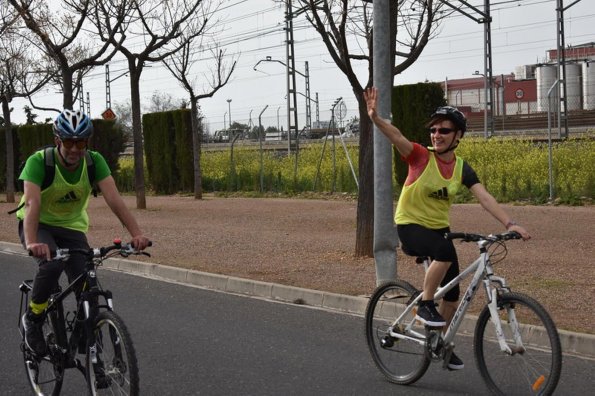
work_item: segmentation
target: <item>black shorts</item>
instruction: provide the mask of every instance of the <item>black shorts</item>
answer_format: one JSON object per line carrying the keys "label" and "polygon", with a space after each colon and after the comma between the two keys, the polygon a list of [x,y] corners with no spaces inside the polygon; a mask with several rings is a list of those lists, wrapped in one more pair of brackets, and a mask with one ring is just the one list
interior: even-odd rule
{"label": "black shorts", "polygon": [[[86,258],[79,254],[72,254],[67,261],[57,260],[47,260],[35,258],[38,264],[38,271],[35,277],[32,293],[32,301],[37,304],[46,302],[54,289],[62,272],[66,272],[69,282],[75,281],[73,280],[85,270]],[[51,251],[55,251],[58,248],[74,248],[89,249],[89,245],[85,233],[60,227],[51,226],[41,223],[38,226],[37,239],[38,243],[47,243]],[[24,247],[26,248],[25,243],[23,222],[20,221],[18,227],[19,236]],[[78,296],[79,290],[76,290]]]}
{"label": "black shorts", "polygon": [[[409,224],[405,225],[397,225],[397,232],[404,252],[409,255],[416,256],[428,256],[433,260],[448,262],[452,262],[445,276],[440,285],[443,286],[459,275],[458,257],[453,242],[444,238],[445,232],[450,232],[450,228],[434,229],[429,229],[417,224]],[[460,287],[457,285],[444,295],[444,300],[453,302],[458,301],[460,293]]]}

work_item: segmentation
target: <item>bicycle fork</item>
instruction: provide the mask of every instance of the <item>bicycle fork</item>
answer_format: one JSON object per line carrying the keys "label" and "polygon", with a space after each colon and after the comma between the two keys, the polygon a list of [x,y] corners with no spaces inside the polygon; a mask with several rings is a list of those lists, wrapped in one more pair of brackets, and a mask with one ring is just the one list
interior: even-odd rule
{"label": "bicycle fork", "polygon": [[[497,340],[501,351],[509,355],[522,354],[525,350],[522,340],[519,323],[516,318],[515,311],[513,306],[508,306],[504,307],[507,311],[508,324],[511,328],[512,336],[514,340],[514,345],[510,346],[507,341],[502,327],[502,323],[499,314],[498,298],[499,290],[509,290],[502,278],[492,276],[484,281],[488,301],[487,305],[490,313],[490,319],[494,326]],[[491,281],[499,283],[501,289],[491,286]]]}

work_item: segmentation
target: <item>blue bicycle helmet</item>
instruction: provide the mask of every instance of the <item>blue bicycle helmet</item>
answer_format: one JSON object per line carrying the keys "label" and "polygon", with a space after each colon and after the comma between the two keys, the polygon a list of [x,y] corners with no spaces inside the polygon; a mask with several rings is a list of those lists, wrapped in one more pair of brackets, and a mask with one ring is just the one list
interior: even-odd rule
{"label": "blue bicycle helmet", "polygon": [[467,121],[465,115],[460,111],[456,108],[451,106],[443,106],[437,108],[435,112],[431,116],[432,120],[440,118],[447,119],[451,121],[462,133],[462,136],[465,132],[467,127]]}
{"label": "blue bicycle helmet", "polygon": [[53,129],[54,134],[61,139],[88,139],[93,133],[93,126],[89,117],[79,110],[70,110],[66,109],[60,113],[54,122]]}

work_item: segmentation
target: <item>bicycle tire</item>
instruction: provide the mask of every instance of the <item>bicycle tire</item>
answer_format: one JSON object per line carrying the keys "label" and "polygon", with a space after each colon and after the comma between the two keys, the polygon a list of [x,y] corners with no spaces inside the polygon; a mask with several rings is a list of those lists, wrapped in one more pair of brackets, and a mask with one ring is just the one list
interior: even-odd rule
{"label": "bicycle tire", "polygon": [[99,395],[128,395],[135,396],[139,394],[139,384],[138,365],[135,350],[129,333],[122,319],[112,311],[103,311],[97,315],[94,327],[96,353],[95,351],[96,362],[93,359],[92,346],[88,344],[86,358],[87,380],[89,388],[89,393],[94,396]]}
{"label": "bicycle tire", "polygon": [[498,307],[503,333],[509,346],[515,346],[512,327],[508,320],[512,309],[520,326],[523,349],[512,355],[502,352],[496,339],[494,327],[487,324],[492,322],[490,312],[487,306],[482,310],[476,325],[474,343],[474,353],[481,376],[492,393],[499,395],[521,394],[536,395],[550,395],[554,392],[560,377],[562,358],[559,336],[555,324],[547,312],[537,301],[530,297],[519,293],[506,293],[498,297]]}
{"label": "bicycle tire", "polygon": [[406,385],[414,383],[424,375],[431,361],[425,351],[425,330],[423,326],[414,320],[415,312],[411,312],[401,323],[413,323],[412,331],[407,331],[404,326],[395,331],[415,338],[419,342],[403,339],[397,339],[390,336],[388,330],[392,323],[414,299],[420,292],[407,282],[402,280],[397,280],[384,283],[375,290],[368,303],[365,315],[365,328],[367,344],[373,360],[376,366],[388,380],[394,383]]}
{"label": "bicycle tire", "polygon": [[21,347],[23,354],[25,368],[29,384],[35,395],[59,395],[62,387],[65,369],[63,363],[60,353],[61,349],[58,344],[57,339],[57,334],[49,314],[47,315],[42,326],[44,337],[46,341],[48,353],[41,358],[28,349],[25,343],[25,334],[22,322],[20,326],[22,337],[22,342]]}

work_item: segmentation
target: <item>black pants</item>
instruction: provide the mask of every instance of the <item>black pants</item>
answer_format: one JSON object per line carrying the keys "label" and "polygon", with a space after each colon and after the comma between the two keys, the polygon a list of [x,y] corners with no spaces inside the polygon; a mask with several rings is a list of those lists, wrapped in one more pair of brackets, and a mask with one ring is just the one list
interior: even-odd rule
{"label": "black pants", "polygon": [[[62,272],[66,272],[69,282],[74,281],[80,274],[84,272],[86,260],[85,257],[79,254],[72,254],[67,261],[55,260],[36,259],[39,266],[34,281],[32,293],[32,301],[36,304],[42,304],[46,302],[58,283],[59,278]],[[55,251],[58,248],[76,248],[89,249],[88,242],[86,236],[83,232],[73,230],[60,227],[51,226],[40,223],[38,227],[37,238],[37,243],[47,243],[51,251]],[[24,235],[23,222],[20,220],[18,229],[20,240],[26,249]]]}
{"label": "black pants", "polygon": [[[452,262],[440,285],[443,286],[459,275],[458,257],[453,242],[444,238],[444,233],[450,231],[449,228],[437,229],[429,229],[417,224],[409,224],[405,225],[397,225],[397,232],[402,245],[402,249],[406,254],[414,256],[428,256],[433,260],[448,262]],[[460,287],[457,285],[444,295],[444,300],[452,302],[458,301],[460,293]]]}

